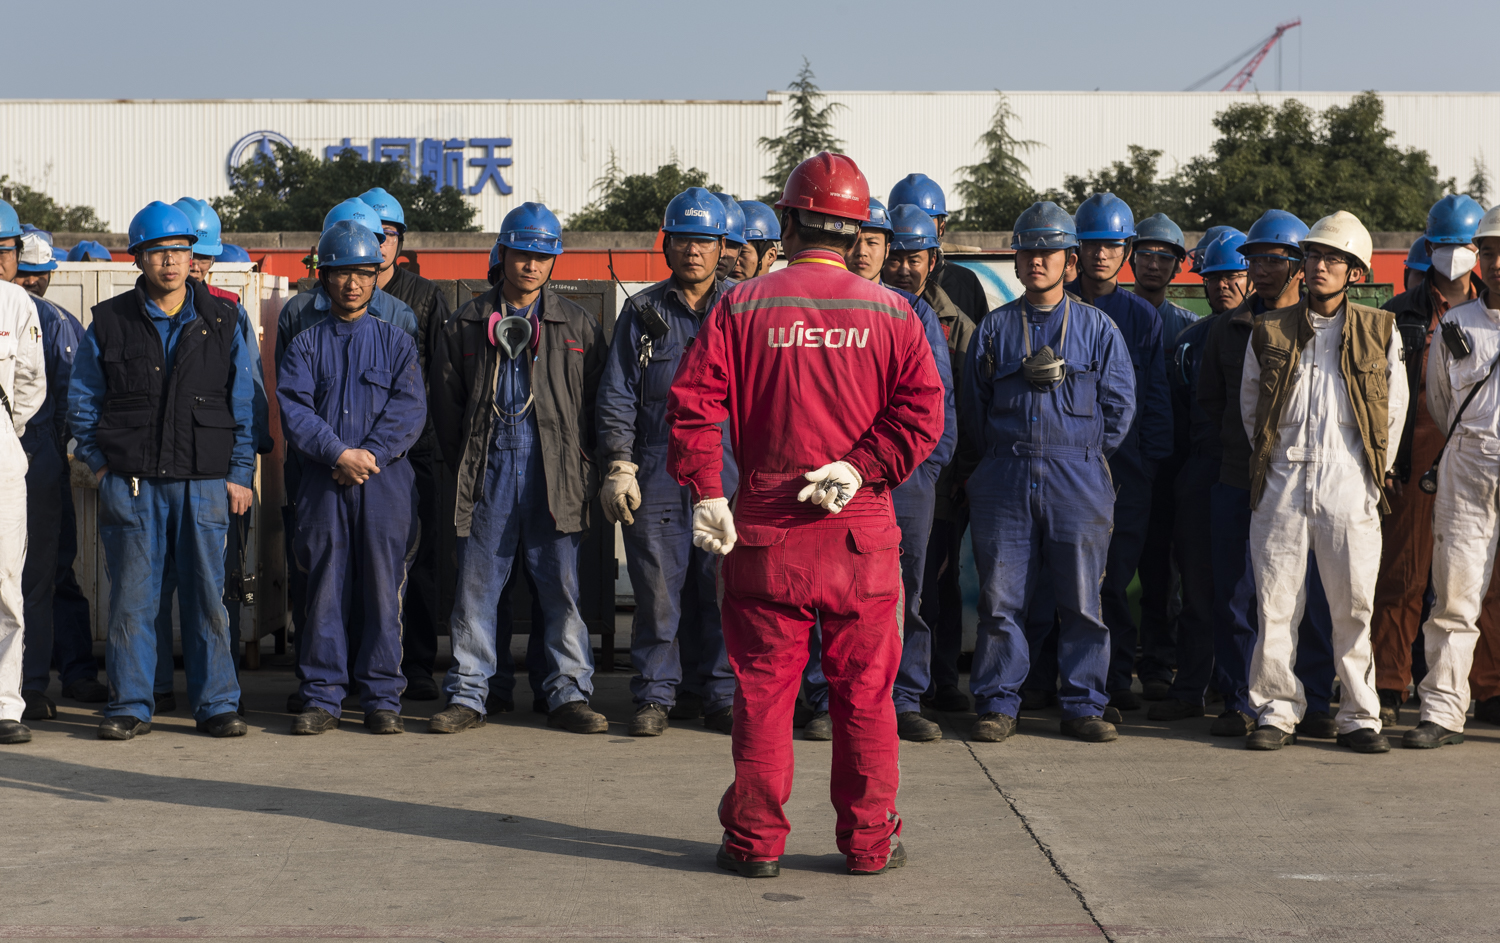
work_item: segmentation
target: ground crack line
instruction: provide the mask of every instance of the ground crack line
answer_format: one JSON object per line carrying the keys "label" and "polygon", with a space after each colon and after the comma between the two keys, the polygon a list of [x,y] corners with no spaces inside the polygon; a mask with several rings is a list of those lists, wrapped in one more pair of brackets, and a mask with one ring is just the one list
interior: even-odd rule
{"label": "ground crack line", "polygon": [[1087,915],[1108,943],[1117,943],[1113,937],[1095,914],[1080,887],[1063,868],[1051,848],[1039,836],[1025,815],[1019,808],[1014,798],[1005,791],[985,764],[974,751],[971,744],[965,742],[964,746],[996,791],[1008,805],[1036,846],[1045,857],[1055,873],[1072,892]]}

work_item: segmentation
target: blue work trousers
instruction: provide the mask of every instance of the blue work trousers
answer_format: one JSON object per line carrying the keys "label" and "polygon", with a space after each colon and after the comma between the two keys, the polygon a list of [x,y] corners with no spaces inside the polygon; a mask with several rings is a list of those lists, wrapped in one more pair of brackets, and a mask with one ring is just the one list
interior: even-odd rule
{"label": "blue work trousers", "polygon": [[[474,507],[469,536],[458,538],[458,584],[451,624],[453,664],[443,684],[450,702],[483,712],[492,676],[514,689],[514,674],[498,671],[497,606],[519,556],[533,579],[543,612],[546,673],[542,683],[549,710],[592,696],[593,661],[588,630],[579,612],[578,550],[583,534],[559,532],[549,510],[540,442],[534,440],[513,448],[490,448],[482,496]],[[509,633],[503,641],[508,660]]]}
{"label": "blue work trousers", "polygon": [[62,511],[58,498],[57,477],[62,471],[61,462],[56,460],[44,463],[51,466],[52,477],[46,477],[41,458],[34,458],[26,476],[27,538],[21,585],[23,596],[24,625],[21,688],[25,691],[44,692],[49,684],[54,652],[53,612]]}
{"label": "blue work trousers", "polygon": [[156,623],[167,568],[175,572],[180,600],[183,650],[189,701],[196,721],[236,710],[240,695],[235,666],[235,645],[229,634],[228,617],[222,601],[224,548],[229,517],[225,480],[138,479],[138,493],[132,493],[132,478],[110,473],[99,482],[98,521],[110,578],[110,593],[106,663],[110,694],[105,716],[131,716],[149,722],[154,710],[153,683],[157,664]]}
{"label": "blue work trousers", "polygon": [[[177,588],[176,577],[170,565],[164,577],[160,606],[156,622],[158,657],[153,690],[158,694],[169,694],[173,691],[175,663],[173,609],[173,599]],[[244,516],[231,513],[226,539],[224,570],[226,577],[237,569],[239,548],[236,529],[241,527]],[[231,639],[237,643],[241,640],[240,630],[241,606],[238,601],[226,604]],[[247,566],[251,566],[253,561],[247,561]]]}
{"label": "blue work trousers", "polygon": [[1171,545],[1180,580],[1182,605],[1176,621],[1175,642],[1176,672],[1167,696],[1171,699],[1197,705],[1203,705],[1214,667],[1214,626],[1213,533],[1211,527],[1211,492],[1220,475],[1220,458],[1193,454],[1175,477],[1175,504]]}
{"label": "blue work trousers", "polygon": [[1101,614],[1100,589],[1109,548],[1114,493],[1108,468],[1099,452],[1091,449],[1056,447],[1036,456],[991,455],[982,461],[968,485],[974,553],[980,580],[979,624],[971,681],[976,713],[1019,714],[1020,691],[1029,673],[1030,651],[1025,619],[1045,566],[1049,573],[1059,618],[1059,659],[1062,678],[1061,705],[1064,718],[1102,715],[1107,700],[1104,687],[1109,658],[1109,634]]}
{"label": "blue work trousers", "polygon": [[966,511],[963,520],[958,522],[934,517],[925,556],[925,568],[919,614],[932,637],[931,690],[947,687],[957,688],[960,680],[958,661],[962,652],[963,634],[963,601],[960,580],[963,535],[968,526]]}
{"label": "blue work trousers", "polygon": [[[1210,488],[1210,501],[1214,582],[1214,656],[1213,685],[1224,697],[1226,710],[1236,710],[1255,717],[1248,698],[1249,668],[1258,632],[1257,597],[1249,543],[1251,513],[1248,490],[1217,482]],[[1332,643],[1332,625],[1327,600],[1313,558],[1309,556],[1307,599],[1303,620],[1299,627],[1295,675],[1302,681],[1307,700],[1307,713],[1329,712],[1335,670]]]}
{"label": "blue work trousers", "polygon": [[306,575],[306,622],[298,652],[298,673],[305,703],[340,717],[343,698],[356,690],[365,714],[378,710],[399,711],[405,680],[401,670],[401,612],[408,570],[417,545],[416,492],[411,464],[398,458],[360,485],[346,486],[333,481],[330,468],[309,462],[305,467],[296,504],[295,563]]}
{"label": "blue work trousers", "polygon": [[[1139,655],[1134,666],[1135,674],[1144,681],[1173,681],[1173,665],[1177,663],[1177,625],[1183,605],[1180,569],[1174,548],[1177,517],[1177,483],[1185,464],[1184,459],[1174,456],[1160,463],[1154,480],[1149,522],[1137,569],[1140,585]],[[1206,514],[1198,524],[1206,531],[1208,525]]]}
{"label": "blue work trousers", "polygon": [[1109,692],[1131,689],[1138,643],[1138,629],[1128,602],[1128,587],[1136,575],[1150,522],[1153,492],[1153,476],[1147,471],[1126,463],[1117,463],[1112,469],[1116,491],[1114,510],[1114,525],[1101,592],[1104,619],[1110,633],[1111,656],[1106,688]]}
{"label": "blue work trousers", "polygon": [[94,655],[93,627],[89,600],[79,585],[73,568],[78,549],[76,515],[69,475],[62,475],[58,483],[58,498],[60,510],[59,540],[52,615],[53,639],[53,662],[62,685],[66,686],[77,680],[98,678],[98,664]]}

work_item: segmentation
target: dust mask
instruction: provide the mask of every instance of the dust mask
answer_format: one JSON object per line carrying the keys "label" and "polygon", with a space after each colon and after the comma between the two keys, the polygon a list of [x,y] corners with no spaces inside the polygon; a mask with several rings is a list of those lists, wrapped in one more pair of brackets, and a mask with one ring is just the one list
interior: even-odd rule
{"label": "dust mask", "polygon": [[1477,262],[1477,253],[1467,246],[1450,246],[1446,245],[1434,248],[1431,255],[1431,264],[1433,269],[1450,281],[1455,281],[1472,271]]}

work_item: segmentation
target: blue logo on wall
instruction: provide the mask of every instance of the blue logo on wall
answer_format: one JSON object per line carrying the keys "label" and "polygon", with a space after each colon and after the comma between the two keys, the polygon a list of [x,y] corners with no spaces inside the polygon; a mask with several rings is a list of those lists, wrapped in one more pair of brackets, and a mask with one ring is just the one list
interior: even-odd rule
{"label": "blue logo on wall", "polygon": [[[436,187],[452,186],[471,195],[479,195],[490,183],[501,195],[509,195],[514,191],[501,174],[501,168],[512,166],[512,159],[495,152],[512,146],[512,139],[499,137],[459,139],[374,138],[368,147],[352,143],[346,136],[339,144],[324,147],[324,160],[332,160],[347,152],[353,152],[359,159],[383,162],[402,161],[409,167],[414,178],[424,175],[431,177]],[[285,136],[273,131],[256,131],[241,138],[231,149],[226,165],[226,173],[232,184],[232,170],[259,155],[275,162],[274,143],[292,147],[292,142]],[[480,171],[472,185],[466,184],[464,164]],[[466,158],[466,148],[479,148],[480,156]]]}
{"label": "blue logo on wall", "polygon": [[288,148],[294,147],[289,138],[277,132],[266,130],[252,132],[244,136],[231,147],[226,163],[226,178],[232,185],[233,179],[232,171],[254,157],[261,156],[274,163],[276,158],[273,144],[280,144]]}

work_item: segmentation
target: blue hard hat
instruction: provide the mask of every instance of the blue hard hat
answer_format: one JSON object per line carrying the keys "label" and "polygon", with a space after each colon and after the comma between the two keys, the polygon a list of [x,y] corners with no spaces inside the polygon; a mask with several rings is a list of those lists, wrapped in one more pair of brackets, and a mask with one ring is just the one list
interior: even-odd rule
{"label": "blue hard hat", "polygon": [[1073,218],[1053,202],[1035,202],[1019,215],[1014,225],[1011,246],[1019,250],[1075,249],[1079,243]]}
{"label": "blue hard hat", "polygon": [[377,241],[384,243],[386,236],[381,221],[375,209],[363,200],[356,198],[351,198],[343,201],[331,209],[325,217],[322,231],[327,232],[335,224],[342,221],[351,221],[363,226],[377,236]]}
{"label": "blue hard hat", "polygon": [[253,261],[247,251],[243,248],[237,245],[229,244],[224,244],[222,253],[219,257],[219,262],[232,263],[250,263]]}
{"label": "blue hard hat", "polygon": [[1405,261],[1405,268],[1422,272],[1430,271],[1431,265],[1431,253],[1427,237],[1423,236],[1418,238],[1411,246]]}
{"label": "blue hard hat", "polygon": [[222,251],[221,236],[221,223],[218,215],[206,201],[189,197],[184,197],[172,204],[184,213],[197,236],[197,240],[193,247],[194,254],[215,257],[220,256]]}
{"label": "blue hard hat", "polygon": [[871,196],[869,200],[869,210],[870,216],[869,220],[861,224],[861,229],[871,229],[884,231],[894,239],[894,231],[886,207],[879,201]]}
{"label": "blue hard hat", "polygon": [[487,271],[493,271],[495,267],[500,264],[502,247],[501,243],[497,240],[490,250],[489,263]]}
{"label": "blue hard hat", "polygon": [[399,233],[404,233],[407,228],[404,217],[404,211],[400,203],[384,189],[379,187],[374,187],[359,196],[359,199],[375,209],[378,216],[382,221],[395,225]]}
{"label": "blue hard hat", "polygon": [[134,255],[136,249],[144,243],[167,237],[186,237],[192,245],[199,240],[195,229],[185,214],[178,207],[154,200],[133,217],[128,228],[128,250]]}
{"label": "blue hard hat", "polygon": [[1081,204],[1075,214],[1075,224],[1078,240],[1127,241],[1136,235],[1133,213],[1127,204],[1110,192],[1095,193]]}
{"label": "blue hard hat", "polygon": [[747,242],[744,234],[745,224],[745,215],[737,202],[729,194],[721,192],[712,193],[723,204],[726,214],[726,242],[731,245],[742,246]]}
{"label": "blue hard hat", "polygon": [[52,251],[54,261],[66,261],[69,253],[61,247],[53,244]]}
{"label": "blue hard hat", "polygon": [[0,238],[20,237],[23,233],[17,212],[9,202],[0,199]]}
{"label": "blue hard hat", "polygon": [[667,234],[693,235],[720,237],[726,234],[727,214],[724,206],[714,194],[701,187],[691,187],[675,196],[665,209],[662,231]]}
{"label": "blue hard hat", "polygon": [[945,195],[941,187],[925,174],[912,173],[901,180],[892,188],[886,205],[893,208],[903,204],[915,205],[934,217],[947,215]]}
{"label": "blue hard hat", "polygon": [[1484,214],[1482,206],[1469,196],[1460,194],[1449,194],[1437,202],[1429,211],[1424,236],[1429,243],[1436,245],[1467,245],[1473,241],[1474,235]]}
{"label": "blue hard hat", "polygon": [[322,233],[317,246],[317,255],[320,269],[372,264],[377,265],[384,264],[379,242],[366,224],[346,219],[335,222]]}
{"label": "blue hard hat", "polygon": [[33,227],[33,231],[25,233],[21,238],[17,255],[17,271],[24,273],[43,273],[53,271],[57,268],[52,246],[47,242],[42,233]]}
{"label": "blue hard hat", "polygon": [[1232,227],[1224,225],[1216,225],[1208,228],[1203,234],[1193,249],[1188,251],[1187,255],[1191,262],[1190,271],[1194,273],[1200,273],[1201,253],[1221,235],[1228,232],[1239,232]]}
{"label": "blue hard hat", "polygon": [[763,202],[748,200],[737,203],[745,218],[744,233],[746,240],[751,242],[758,241],[779,240],[781,236],[779,220],[774,210]]}
{"label": "blue hard hat", "polygon": [[1164,214],[1157,213],[1138,223],[1135,233],[1137,242],[1148,241],[1168,244],[1174,248],[1179,259],[1186,258],[1186,249],[1184,236],[1180,227]]}
{"label": "blue hard hat", "polygon": [[1248,270],[1248,263],[1239,250],[1246,240],[1246,235],[1225,226],[1226,231],[1221,233],[1214,241],[1205,246],[1201,241],[1197,247],[1201,274],[1231,271],[1242,272]]}
{"label": "blue hard hat", "polygon": [[913,251],[938,248],[939,244],[935,220],[923,208],[910,204],[902,204],[894,207],[889,214],[889,219],[893,232],[891,248],[895,251]]}
{"label": "blue hard hat", "polygon": [[1250,227],[1243,247],[1269,246],[1280,246],[1296,251],[1300,258],[1302,240],[1309,232],[1309,228],[1299,219],[1287,211],[1277,209],[1268,210]]}
{"label": "blue hard hat", "polygon": [[86,261],[98,261],[107,262],[112,261],[112,256],[109,250],[96,241],[88,240],[82,240],[67,252],[66,261],[73,262]]}
{"label": "blue hard hat", "polygon": [[545,205],[535,202],[527,202],[507,213],[503,220],[496,244],[492,251],[492,265],[498,263],[498,249],[509,248],[555,256],[561,255],[564,251],[561,241],[562,228],[558,219]]}

